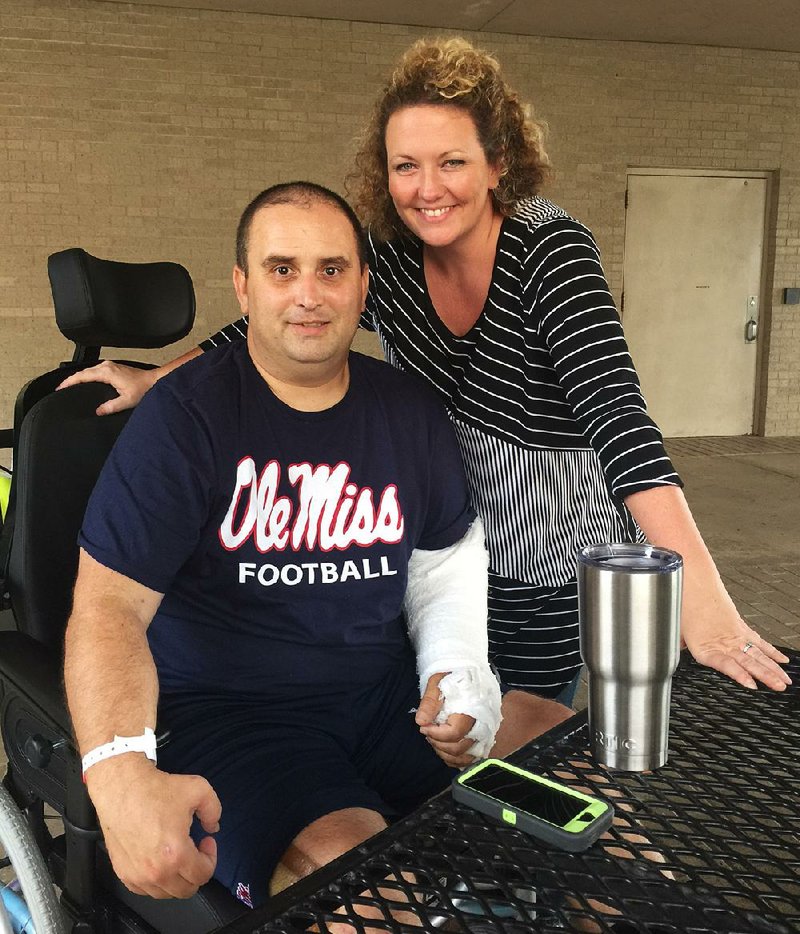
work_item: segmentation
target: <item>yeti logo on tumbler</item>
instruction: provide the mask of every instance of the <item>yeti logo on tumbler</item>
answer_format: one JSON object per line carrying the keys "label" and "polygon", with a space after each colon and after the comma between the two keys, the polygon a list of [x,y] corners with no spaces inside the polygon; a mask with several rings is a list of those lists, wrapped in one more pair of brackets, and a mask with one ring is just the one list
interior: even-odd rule
{"label": "yeti logo on tumbler", "polygon": [[578,556],[578,584],[581,652],[588,671],[589,701],[589,722],[592,756],[605,766],[626,771],[644,771],[658,768],[667,762],[671,682],[679,658],[682,558],[677,553],[645,544],[604,544],[585,547]]}

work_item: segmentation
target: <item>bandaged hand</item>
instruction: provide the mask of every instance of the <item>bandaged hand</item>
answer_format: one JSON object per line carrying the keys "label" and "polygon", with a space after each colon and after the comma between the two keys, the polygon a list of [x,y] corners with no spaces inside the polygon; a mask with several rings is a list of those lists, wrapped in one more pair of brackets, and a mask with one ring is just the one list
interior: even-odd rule
{"label": "bandaged hand", "polygon": [[488,663],[487,606],[487,579],[488,559],[481,520],[477,518],[461,540],[452,546],[436,551],[414,550],[409,562],[408,585],[404,605],[410,638],[416,654],[422,700],[416,720],[438,752],[448,763],[465,765],[490,753],[501,718],[501,698],[499,685]]}
{"label": "bandaged hand", "polygon": [[439,756],[450,766],[461,768],[490,754],[496,733],[502,719],[500,711],[501,701],[499,686],[488,667],[484,678],[474,669],[463,669],[448,673],[439,672],[429,678],[415,718],[421,731]]}

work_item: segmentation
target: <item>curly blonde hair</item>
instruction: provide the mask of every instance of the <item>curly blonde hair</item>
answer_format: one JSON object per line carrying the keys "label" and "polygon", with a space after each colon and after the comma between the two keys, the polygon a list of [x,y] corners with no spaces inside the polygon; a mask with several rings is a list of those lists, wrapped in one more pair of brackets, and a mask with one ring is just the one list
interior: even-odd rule
{"label": "curly blonde hair", "polygon": [[389,192],[385,134],[389,117],[404,107],[429,104],[456,107],[468,113],[475,123],[478,137],[488,162],[500,167],[502,173],[498,186],[493,192],[497,209],[505,216],[513,214],[519,201],[537,192],[547,175],[550,163],[543,145],[545,126],[528,115],[517,94],[502,77],[498,61],[488,53],[477,49],[463,38],[418,40],[402,55],[376,103],[355,157],[355,168],[346,178],[347,191],[361,220],[383,239],[409,234],[398,215]]}

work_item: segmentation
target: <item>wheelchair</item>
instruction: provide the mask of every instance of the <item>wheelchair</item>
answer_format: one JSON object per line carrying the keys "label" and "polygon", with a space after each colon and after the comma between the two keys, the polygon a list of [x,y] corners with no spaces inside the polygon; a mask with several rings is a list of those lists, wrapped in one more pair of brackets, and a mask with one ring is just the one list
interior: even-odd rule
{"label": "wheelchair", "polygon": [[54,392],[68,374],[97,362],[102,347],[155,348],[167,346],[188,334],[194,322],[195,300],[190,275],[175,263],[128,264],[98,259],[78,248],[53,254],[47,261],[57,324],[63,336],[76,345],[72,360],[30,381],[18,394],[13,429],[0,433],[0,445],[13,448],[13,466],[7,508],[0,536],[0,573],[3,607],[13,615],[13,629],[0,631],[0,732],[9,762],[0,790],[0,841],[17,883],[3,888],[0,903],[0,933],[34,931],[38,934],[206,934],[248,910],[214,879],[190,899],[161,901],[130,893],[114,875],[85,786],[62,689],[63,640],[77,565],[77,536],[89,494],[128,413],[97,417],[95,409],[116,394],[110,386],[94,382]]}

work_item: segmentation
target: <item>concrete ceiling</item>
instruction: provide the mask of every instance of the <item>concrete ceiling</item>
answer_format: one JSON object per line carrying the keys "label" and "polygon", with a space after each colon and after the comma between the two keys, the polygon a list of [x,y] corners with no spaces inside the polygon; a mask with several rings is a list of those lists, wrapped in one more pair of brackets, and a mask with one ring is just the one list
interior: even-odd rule
{"label": "concrete ceiling", "polygon": [[552,37],[674,43],[800,52],[800,0],[617,0],[441,0],[147,0],[149,5],[154,5],[419,26],[431,29],[451,29]]}

